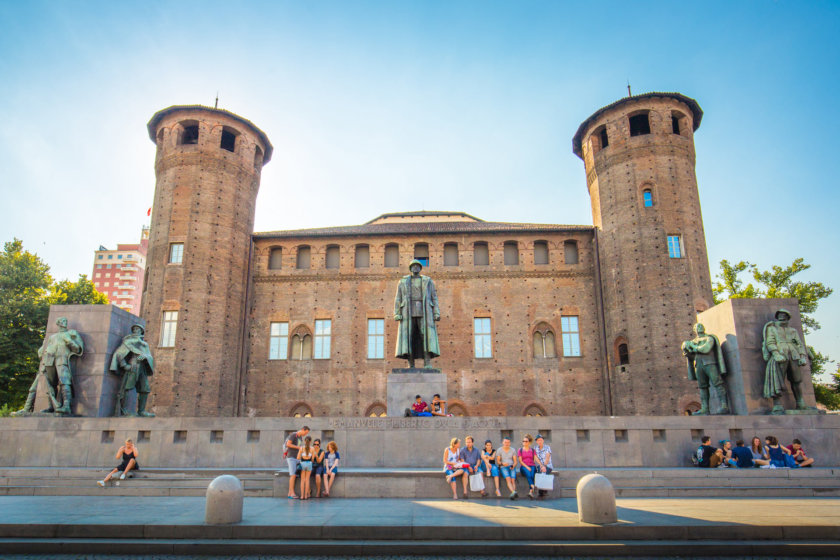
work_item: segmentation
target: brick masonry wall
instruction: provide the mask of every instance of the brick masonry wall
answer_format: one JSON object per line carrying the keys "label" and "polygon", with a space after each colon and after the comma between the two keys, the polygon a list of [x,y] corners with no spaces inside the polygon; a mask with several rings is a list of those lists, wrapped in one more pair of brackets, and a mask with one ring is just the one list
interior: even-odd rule
{"label": "brick masonry wall", "polygon": [[[429,244],[430,266],[422,271],[435,281],[443,318],[438,325],[442,356],[433,363],[448,375],[448,400],[470,416],[523,415],[532,404],[544,414],[604,415],[604,391],[593,272],[592,232],[562,231],[549,235],[475,234],[407,236],[383,238],[257,239],[254,267],[254,292],[249,331],[249,360],[245,378],[244,415],[287,416],[301,403],[309,407],[315,416],[360,416],[376,403],[386,404],[386,376],[395,367],[407,367],[407,361],[393,358],[398,324],[392,319],[397,280],[406,274],[416,242]],[[269,330],[271,321],[288,321],[290,333],[302,324],[313,332],[315,319],[332,319],[332,353],[329,360],[269,360]],[[562,357],[560,315],[579,315],[582,357]],[[533,358],[532,333],[539,322],[548,323],[555,332],[559,358]],[[473,318],[492,317],[493,358],[474,359]],[[367,360],[367,322],[368,318],[385,318],[385,359]],[[490,249],[490,266],[474,266],[472,248],[475,241],[486,241]],[[384,267],[384,245],[397,241],[400,251],[400,268]],[[513,240],[519,243],[520,265],[504,265],[503,242]],[[533,243],[538,240],[548,241],[550,256],[549,265],[534,265]],[[443,247],[445,242],[459,243],[459,266],[443,266]],[[564,265],[563,241],[577,240],[580,264]],[[295,269],[297,245],[311,246],[311,270]],[[328,270],[324,267],[326,245],[340,245],[340,268]],[[370,245],[370,268],[354,268],[355,245]],[[282,269],[268,270],[269,254],[272,247],[283,248]]]}

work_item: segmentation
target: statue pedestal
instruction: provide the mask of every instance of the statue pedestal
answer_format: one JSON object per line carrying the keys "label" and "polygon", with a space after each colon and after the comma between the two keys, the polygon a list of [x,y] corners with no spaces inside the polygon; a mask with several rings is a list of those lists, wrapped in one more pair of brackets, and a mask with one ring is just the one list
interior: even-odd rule
{"label": "statue pedestal", "polygon": [[[124,336],[128,335],[133,324],[146,325],[142,319],[113,305],[52,305],[50,310],[46,334],[47,338],[59,330],[56,323],[59,317],[67,317],[69,328],[77,331],[84,341],[84,352],[82,356],[72,358],[70,363],[73,376],[73,396],[71,407],[74,416],[103,417],[113,416],[115,404],[116,394],[119,388],[120,378],[109,372],[112,355],[121,343]],[[34,408],[35,412],[46,409],[49,405],[45,380],[41,377],[39,381],[37,394]],[[130,391],[126,398],[128,410],[136,410],[136,392]]]}
{"label": "statue pedestal", "polygon": [[[773,406],[773,401],[763,397],[766,363],[762,356],[763,326],[773,319],[776,311],[781,308],[789,310],[792,314],[790,325],[798,330],[805,344],[797,300],[792,298],[774,299],[731,299],[699,314],[697,320],[705,326],[707,332],[718,336],[727,370],[725,378],[732,413],[737,415],[758,414],[769,414]],[[801,366],[803,392],[805,404],[812,407],[816,405],[809,365]],[[780,403],[786,408],[785,414],[800,414],[804,415],[819,414],[816,410],[796,411],[789,380]],[[712,410],[716,408],[716,397],[712,389],[713,401]]]}
{"label": "statue pedestal", "polygon": [[414,403],[416,394],[420,394],[425,402],[430,403],[434,394],[440,394],[442,399],[446,401],[447,389],[447,377],[440,369],[430,368],[394,368],[387,378],[387,417],[399,417],[404,416],[404,411]]}

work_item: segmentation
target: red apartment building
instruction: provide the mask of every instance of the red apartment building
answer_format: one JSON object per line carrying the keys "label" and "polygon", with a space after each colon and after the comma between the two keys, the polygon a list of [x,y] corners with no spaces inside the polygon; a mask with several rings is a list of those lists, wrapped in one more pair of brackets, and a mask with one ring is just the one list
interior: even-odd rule
{"label": "red apartment building", "polygon": [[97,290],[106,295],[111,303],[136,315],[140,314],[146,257],[149,233],[148,227],[144,227],[141,234],[141,241],[137,244],[118,244],[116,250],[110,250],[101,245],[95,252],[92,279]]}

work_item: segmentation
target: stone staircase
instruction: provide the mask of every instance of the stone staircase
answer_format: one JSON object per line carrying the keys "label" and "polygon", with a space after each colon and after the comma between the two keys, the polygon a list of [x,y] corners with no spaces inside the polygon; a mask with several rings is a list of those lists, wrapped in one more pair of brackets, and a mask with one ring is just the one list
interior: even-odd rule
{"label": "stone staircase", "polygon": [[[618,497],[840,497],[840,467],[794,469],[751,469],[629,468],[566,468],[555,471],[555,487],[548,497],[561,498],[574,498],[577,481],[586,474],[596,472],[607,476],[612,482]],[[261,468],[150,468],[135,472],[132,477],[117,484],[113,480],[106,489],[95,485],[108,470],[83,467],[73,468],[29,467],[0,467],[0,495],[61,496],[203,496],[209,483],[220,474],[233,474],[243,481],[246,497],[285,497],[288,489],[288,476],[285,470],[278,471]],[[364,498],[445,498],[451,495],[439,469],[427,468],[350,468],[342,468],[333,488],[333,497]],[[517,477],[517,486],[521,496],[528,493],[523,477]],[[490,496],[493,489],[493,479],[485,479]],[[502,496],[508,495],[505,484],[501,481]]]}

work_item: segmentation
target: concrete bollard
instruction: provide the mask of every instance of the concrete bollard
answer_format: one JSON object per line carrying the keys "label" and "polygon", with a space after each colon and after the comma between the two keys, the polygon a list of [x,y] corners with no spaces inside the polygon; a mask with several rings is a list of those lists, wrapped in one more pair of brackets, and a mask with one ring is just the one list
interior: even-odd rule
{"label": "concrete bollard", "polygon": [[615,492],[611,483],[605,476],[598,474],[587,474],[579,480],[576,490],[579,518],[579,522],[604,525],[617,522],[617,512],[615,500]]}
{"label": "concrete bollard", "polygon": [[209,485],[206,494],[205,523],[210,524],[228,524],[242,522],[244,491],[241,481],[233,475],[221,475],[213,480]]}

